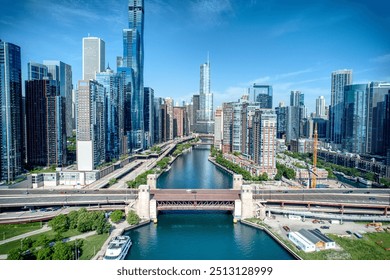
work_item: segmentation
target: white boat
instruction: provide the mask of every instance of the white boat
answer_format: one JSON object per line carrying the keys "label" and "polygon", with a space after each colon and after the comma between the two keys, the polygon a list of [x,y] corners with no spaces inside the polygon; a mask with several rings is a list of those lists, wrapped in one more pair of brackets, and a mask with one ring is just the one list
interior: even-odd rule
{"label": "white boat", "polygon": [[116,236],[109,242],[108,247],[105,254],[103,258],[103,260],[123,260],[132,244],[132,242],[129,236]]}

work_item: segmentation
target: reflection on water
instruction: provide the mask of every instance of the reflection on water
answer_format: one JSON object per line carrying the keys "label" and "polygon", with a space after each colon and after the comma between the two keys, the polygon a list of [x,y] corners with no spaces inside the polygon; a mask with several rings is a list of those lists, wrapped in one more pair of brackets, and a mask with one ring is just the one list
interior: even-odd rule
{"label": "reflection on water", "polygon": [[126,259],[151,260],[238,260],[257,260],[268,259],[272,260],[289,259],[294,259],[270,237],[265,232],[240,224],[234,224],[231,214],[224,212],[198,212],[166,212],[159,215],[158,225],[151,224],[132,230],[127,233],[133,239],[133,244]]}
{"label": "reflection on water", "polygon": [[210,153],[208,146],[202,146],[200,147],[194,147],[192,151],[185,153],[177,158],[173,163],[170,170],[164,173],[158,178],[157,185],[158,188],[196,189],[225,189],[232,188],[232,176],[225,171],[217,167],[208,160],[208,157]]}

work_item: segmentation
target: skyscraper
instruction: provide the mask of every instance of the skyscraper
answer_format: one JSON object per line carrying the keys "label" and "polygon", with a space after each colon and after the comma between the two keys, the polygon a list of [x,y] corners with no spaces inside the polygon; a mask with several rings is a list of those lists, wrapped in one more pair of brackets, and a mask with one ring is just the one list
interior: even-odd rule
{"label": "skyscraper", "polygon": [[78,170],[83,171],[89,171],[94,170],[97,166],[105,161],[105,145],[104,102],[104,87],[96,81],[90,80],[88,81],[79,81],[78,85],[77,104],[77,160]]}
{"label": "skyscraper", "polygon": [[214,133],[214,125],[213,116],[214,118],[213,109],[213,95],[210,90],[210,64],[209,59],[205,63],[200,66],[200,78],[199,101],[199,114],[197,124],[197,132],[204,133]]}
{"label": "skyscraper", "polygon": [[252,91],[253,89],[254,102],[256,102],[260,103],[260,108],[265,109],[272,109],[273,97],[273,91],[272,86],[268,85],[264,85],[256,84],[256,82],[253,86]]}
{"label": "skyscraper", "polygon": [[333,143],[337,144],[341,144],[341,140],[342,136],[341,133],[342,119],[344,108],[344,86],[347,85],[352,84],[352,70],[340,70],[332,72],[331,77],[331,97],[330,120],[330,138]]}
{"label": "skyscraper", "polygon": [[154,145],[154,128],[155,130],[154,123],[155,116],[154,105],[154,91],[153,89],[149,87],[145,87],[144,90],[144,130],[145,132],[144,137],[145,145],[146,147],[150,147]]}
{"label": "skyscraper", "polygon": [[385,118],[383,130],[384,138],[384,149],[386,156],[386,164],[390,166],[390,133],[388,133],[390,130],[390,93],[388,93],[385,97]]}
{"label": "skyscraper", "polygon": [[48,71],[47,66],[39,63],[32,62],[28,62],[28,80],[40,80],[48,76]]}
{"label": "skyscraper", "polygon": [[261,168],[263,173],[267,173],[269,177],[273,178],[277,174],[276,163],[276,132],[277,128],[276,119],[276,115],[270,110],[256,110],[253,120],[253,129],[254,155],[253,159]]}
{"label": "skyscraper", "polygon": [[129,22],[128,29],[123,29],[123,50],[122,67],[132,69],[132,83],[131,100],[130,104],[131,108],[131,127],[130,136],[131,148],[134,150],[139,149],[143,149],[145,144],[144,141],[144,90],[143,79],[144,57],[143,53],[144,51],[143,39],[144,35],[144,0],[129,0],[128,11],[128,18]]}
{"label": "skyscraper", "polygon": [[342,127],[341,133],[342,147],[351,153],[364,154],[367,150],[366,146],[367,144],[367,111],[368,89],[367,84],[354,84],[345,86],[344,91],[344,108],[342,120]]}
{"label": "skyscraper", "polygon": [[165,98],[164,102],[166,105],[166,119],[167,123],[166,126],[166,130],[167,140],[173,140],[174,136],[173,131],[174,110],[173,103],[174,105],[174,103],[173,99],[168,97],[169,98]]}
{"label": "skyscraper", "polygon": [[220,150],[222,149],[223,123],[223,116],[222,107],[217,107],[215,111],[215,116],[214,139],[214,147]]}
{"label": "skyscraper", "polygon": [[291,91],[290,98],[290,106],[304,106],[304,94],[299,91]]}
{"label": "skyscraper", "polygon": [[47,67],[47,71],[51,76],[52,79],[58,81],[60,86],[60,94],[63,98],[65,102],[65,117],[66,133],[67,137],[71,137],[73,128],[72,117],[72,91],[73,87],[72,82],[72,69],[71,65],[69,65],[61,61],[51,60],[44,60],[43,63]]}
{"label": "skyscraper", "polygon": [[41,79],[29,80],[25,82],[26,100],[26,117],[27,163],[29,167],[40,166],[49,166],[54,165],[60,167],[66,165],[66,138],[65,115],[65,98],[60,95],[60,86],[58,81],[47,78]]}
{"label": "skyscraper", "polygon": [[14,180],[22,172],[23,144],[23,139],[22,130],[23,126],[22,109],[22,92],[21,69],[21,51],[19,46],[6,42],[0,41],[0,104],[1,108],[0,115],[0,122],[1,126],[0,137],[0,181],[4,181],[9,182]]}
{"label": "skyscraper", "polygon": [[192,115],[192,121],[191,126],[192,124],[192,129],[190,129],[194,132],[198,132],[198,121],[200,118],[200,96],[198,95],[193,95],[192,101],[193,105],[192,110],[193,110]]}
{"label": "skyscraper", "polygon": [[286,134],[287,126],[287,122],[286,124],[287,118],[287,107],[284,106],[284,103],[279,103],[279,106],[275,108],[275,113],[277,117],[277,138],[280,139],[284,138]]}
{"label": "skyscraper", "polygon": [[223,103],[222,106],[223,113],[222,114],[222,121],[223,125],[222,130],[223,130],[222,135],[222,151],[223,153],[227,153],[232,152],[233,138],[233,128],[234,108],[234,104],[235,103],[232,102],[228,103]]}
{"label": "skyscraper", "polygon": [[104,106],[105,116],[105,134],[106,160],[110,161],[113,159],[117,159],[123,154],[128,152],[124,149],[125,145],[124,130],[124,113],[123,109],[124,99],[124,88],[123,79],[121,73],[116,74],[108,67],[105,72],[97,73],[96,76],[96,81],[103,85],[105,89],[104,101],[105,107]]}
{"label": "skyscraper", "polygon": [[324,117],[326,116],[325,111],[325,100],[324,96],[319,96],[316,100],[316,117]]}
{"label": "skyscraper", "polygon": [[213,118],[213,96],[210,90],[210,63],[208,60],[207,62],[201,65],[200,68],[200,89],[199,93],[200,97],[200,107],[201,117],[200,115],[201,120],[207,121],[211,121]]}
{"label": "skyscraper", "polygon": [[82,72],[83,80],[87,81],[91,79],[95,79],[95,75],[100,72],[104,72],[105,68],[105,42],[101,39],[97,37],[84,37],[82,43]]}
{"label": "skyscraper", "polygon": [[371,82],[368,86],[369,92],[368,96],[367,129],[367,153],[384,156],[386,153],[385,148],[384,150],[385,135],[390,133],[389,131],[384,131],[386,110],[386,95],[390,93],[390,83],[378,82]]}

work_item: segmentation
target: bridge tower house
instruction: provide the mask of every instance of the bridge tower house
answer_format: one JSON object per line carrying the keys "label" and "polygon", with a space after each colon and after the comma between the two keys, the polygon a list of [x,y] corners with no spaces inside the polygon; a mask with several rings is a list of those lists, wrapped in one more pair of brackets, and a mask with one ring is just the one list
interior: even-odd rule
{"label": "bridge tower house", "polygon": [[147,176],[147,184],[150,188],[151,189],[157,189],[157,183],[158,175],[156,174],[150,174],[148,175]]}
{"label": "bridge tower house", "polygon": [[240,174],[234,174],[233,177],[233,189],[238,190],[240,190],[242,186],[243,182],[243,176]]}
{"label": "bridge tower house", "polygon": [[140,218],[144,220],[150,220],[150,187],[147,185],[140,185],[139,188],[137,203],[136,210],[137,208],[137,213]]}
{"label": "bridge tower house", "polygon": [[253,195],[252,190],[252,186],[248,185],[243,185],[241,188],[241,219],[251,218],[255,216],[255,211]]}

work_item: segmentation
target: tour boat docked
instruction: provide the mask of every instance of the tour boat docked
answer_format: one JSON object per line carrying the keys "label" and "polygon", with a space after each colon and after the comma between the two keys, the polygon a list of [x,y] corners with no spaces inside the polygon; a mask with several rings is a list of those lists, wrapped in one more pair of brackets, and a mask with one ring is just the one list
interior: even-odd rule
{"label": "tour boat docked", "polygon": [[116,236],[109,242],[108,247],[105,254],[103,258],[105,260],[123,260],[132,244],[131,238],[128,236]]}

